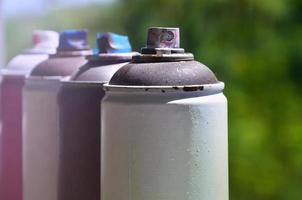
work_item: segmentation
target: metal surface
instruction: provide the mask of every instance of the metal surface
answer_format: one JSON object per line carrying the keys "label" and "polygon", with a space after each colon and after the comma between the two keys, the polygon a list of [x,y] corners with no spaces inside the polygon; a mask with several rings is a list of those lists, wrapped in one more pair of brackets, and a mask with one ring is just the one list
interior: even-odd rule
{"label": "metal surface", "polygon": [[[66,39],[69,42],[76,38],[74,30],[70,40],[66,37],[69,35],[64,32],[60,35],[60,43],[57,54],[51,56],[48,60],[43,62],[33,70],[30,77],[26,80],[23,95],[23,154],[24,162],[23,166],[24,178],[24,185],[23,189],[24,195],[24,200],[57,200],[59,196],[59,165],[60,159],[59,148],[60,144],[59,135],[59,114],[57,102],[58,98],[58,93],[61,85],[60,80],[64,77],[69,75],[87,62],[84,55],[90,55],[92,50],[88,50],[85,44],[82,49],[78,48],[75,50],[69,51],[70,43],[65,43]],[[87,38],[81,37],[82,43],[86,43]],[[75,45],[78,47],[82,45]],[[66,48],[63,46],[66,44]]]}
{"label": "metal surface", "polygon": [[1,115],[0,154],[1,152],[0,159],[0,199],[22,200],[22,176],[21,137],[21,93],[24,82],[23,76],[13,75],[9,76],[2,76],[1,80],[0,91],[1,100],[0,104],[1,108]]}
{"label": "metal surface", "polygon": [[0,121],[1,119],[0,150],[0,199],[21,200],[22,198],[22,89],[24,85],[25,77],[37,65],[48,58],[48,53],[54,52],[58,42],[58,33],[51,31],[40,31],[33,31],[33,40],[32,47],[21,54],[13,58],[6,67],[7,68],[1,70],[0,97]]}
{"label": "metal surface", "polygon": [[27,80],[25,86],[23,96],[23,159],[24,157],[23,164],[23,200],[36,200],[40,199],[49,200],[57,200],[58,180],[59,147],[58,132],[58,109],[56,103],[57,99],[57,95],[60,85],[59,79],[52,79],[46,80],[40,79],[42,80]]}
{"label": "metal surface", "polygon": [[[59,200],[80,200],[85,199],[96,200],[100,200],[100,102],[104,95],[102,88],[104,81],[108,82],[113,73],[118,69],[128,63],[118,63],[109,65],[94,67],[82,75],[78,76],[79,79],[63,82],[59,94],[58,102],[59,106],[60,132],[59,139],[60,143],[59,186]],[[87,63],[86,67],[90,66]]]}
{"label": "metal surface", "polygon": [[193,59],[193,55],[189,53],[185,53],[183,49],[179,51],[179,28],[153,28],[148,29],[147,47],[142,48],[142,54],[134,56],[131,63],[117,71],[110,81],[110,85],[157,86],[162,86],[197,85],[218,83],[217,79],[214,74],[209,68]]}
{"label": "metal surface", "polygon": [[178,62],[166,62],[144,63],[131,63],[117,71],[114,75],[110,81],[110,85],[116,85],[149,86],[153,86],[157,85],[161,86],[170,85],[168,86],[191,85],[195,85],[210,84],[217,83],[217,80],[214,74],[204,65],[196,61],[180,61]]}
{"label": "metal surface", "polygon": [[[53,76],[52,77],[58,76],[61,77],[70,75],[82,65],[86,63],[85,55],[71,56],[67,56],[51,55],[49,59],[40,64],[33,69],[30,75],[30,76],[35,77]],[[91,51],[86,53],[86,55],[91,53]]]}
{"label": "metal surface", "polygon": [[[155,44],[147,53],[134,57],[133,62],[123,67],[115,73],[109,84],[104,85],[106,93],[102,102],[101,125],[102,140],[101,147],[101,180],[102,200],[114,200],[118,199],[131,200],[152,200],[156,199],[175,200],[228,200],[228,158],[227,125],[227,101],[222,92],[224,84],[218,81],[213,73],[207,67],[196,61],[180,60],[174,55],[186,54],[170,50],[177,46],[167,47],[163,54],[158,54],[156,49],[161,46],[160,42]],[[165,33],[166,28],[152,28],[150,32]],[[160,59],[172,54],[170,62]],[[151,54],[153,48],[155,53]],[[159,38],[164,37],[159,34]]]}
{"label": "metal surface", "polygon": [[5,33],[5,24],[3,10],[3,0],[0,0],[0,67],[1,69],[4,65],[5,61],[6,50]]}
{"label": "metal surface", "polygon": [[[60,90],[58,100],[59,108],[60,130],[60,154],[59,177],[59,200],[81,200],[85,199],[94,200],[100,200],[100,108],[100,102],[104,95],[104,91],[102,89],[102,85],[110,80],[111,76],[121,67],[128,63],[134,53],[118,53],[125,50],[125,45],[129,50],[130,42],[124,40],[124,35],[121,41],[117,38],[122,36],[110,33],[106,33],[98,35],[98,46],[101,53],[100,54],[87,57],[88,63],[83,66],[68,79],[62,81],[62,86]],[[110,51],[112,53],[105,53]]]}
{"label": "metal surface", "polygon": [[162,93],[161,89],[152,92],[140,91],[136,92],[132,90],[127,92],[123,90],[106,92],[102,105],[102,176],[102,195],[101,199],[106,200],[122,199],[129,200],[137,200],[141,199],[150,200],[156,199],[177,200],[197,200],[201,199],[208,200],[218,199],[223,200],[228,200],[227,133],[227,118],[226,99],[219,89],[214,93],[207,93],[208,90],[192,92],[179,91]]}

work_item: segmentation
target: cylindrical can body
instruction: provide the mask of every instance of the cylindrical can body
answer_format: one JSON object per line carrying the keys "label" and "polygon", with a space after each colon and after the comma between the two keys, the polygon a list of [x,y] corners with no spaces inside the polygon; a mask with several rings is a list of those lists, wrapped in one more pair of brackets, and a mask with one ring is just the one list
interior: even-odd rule
{"label": "cylindrical can body", "polygon": [[89,83],[74,83],[72,84],[64,84],[59,94],[60,144],[60,163],[59,184],[60,188],[59,193],[59,200],[71,200],[80,199],[99,200],[100,198],[100,124],[100,102],[105,93],[101,88],[103,84]]}
{"label": "cylindrical can body", "polygon": [[[60,146],[59,186],[59,200],[80,200],[85,199],[96,200],[100,200],[100,166],[101,162],[100,143],[100,113],[101,107],[100,103],[105,93],[103,89],[103,84],[109,81],[111,77],[118,69],[126,64],[125,60],[120,60],[116,59],[113,63],[104,62],[100,55],[99,60],[94,62],[90,61],[80,69],[76,76],[72,76],[69,80],[62,81],[62,86],[59,92],[58,102],[59,108]],[[127,55],[126,59],[130,60],[131,56]],[[87,70],[82,70],[84,68]]]}
{"label": "cylindrical can body", "polygon": [[58,93],[61,86],[61,78],[69,75],[82,65],[86,63],[85,56],[64,57],[58,56],[56,55],[45,61],[36,67],[32,72],[30,77],[26,79],[23,91],[23,161],[24,159],[23,168],[23,196],[24,200],[38,200],[42,199],[47,200],[58,200],[59,177],[58,172],[60,158],[59,160],[59,124],[58,99]]}
{"label": "cylindrical can body", "polygon": [[22,91],[24,84],[25,77],[30,71],[33,68],[41,62],[48,58],[48,54],[23,54],[15,57],[9,64],[6,69],[1,70],[0,97],[0,114],[1,118],[0,151],[0,199],[18,200],[22,200]]}
{"label": "cylindrical can body", "polygon": [[23,120],[23,154],[24,162],[23,167],[24,187],[23,185],[24,193],[24,200],[56,200],[58,193],[58,174],[59,152],[58,115],[57,97],[60,85],[60,78],[36,78],[31,78],[26,81],[23,96],[24,115]]}
{"label": "cylindrical can body", "polygon": [[177,88],[167,90],[158,88],[151,91],[147,88],[139,90],[134,88],[130,89],[120,88],[112,92],[110,86],[102,103],[102,181],[102,200],[114,200],[118,199],[131,200],[152,200],[156,199],[175,200],[228,200],[228,162],[227,121],[227,101],[221,90],[217,92],[197,91],[183,91]]}
{"label": "cylindrical can body", "polygon": [[70,75],[86,62],[85,55],[91,55],[91,50],[87,44],[87,30],[67,30],[60,33],[59,44],[56,54],[50,56],[49,59],[43,62],[34,68],[25,83],[23,94],[23,157],[24,161],[23,168],[23,178],[24,176],[23,186],[24,200],[58,200],[59,174],[59,163],[60,159],[59,144],[59,126],[58,97],[58,93],[61,86],[60,82],[62,78]]}
{"label": "cylindrical can body", "polygon": [[23,76],[6,76],[2,77],[2,81],[0,86],[1,100],[1,106],[2,126],[0,143],[1,153],[0,191],[0,195],[2,199],[22,200],[22,156],[21,125],[21,94],[24,81]]}
{"label": "cylindrical can body", "polygon": [[60,146],[59,183],[59,200],[82,200],[86,199],[93,200],[100,200],[100,166],[101,162],[100,149],[100,103],[105,93],[103,89],[103,84],[108,82],[114,73],[123,66],[127,64],[136,53],[131,51],[131,47],[127,36],[120,35],[113,33],[99,33],[97,36],[97,45],[98,53],[85,58],[89,61],[69,77],[62,80],[62,86],[59,92],[58,101],[59,108]]}

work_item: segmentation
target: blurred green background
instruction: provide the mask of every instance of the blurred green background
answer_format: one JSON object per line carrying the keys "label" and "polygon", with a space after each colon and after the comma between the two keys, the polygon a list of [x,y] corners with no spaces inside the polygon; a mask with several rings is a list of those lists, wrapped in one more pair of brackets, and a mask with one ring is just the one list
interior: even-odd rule
{"label": "blurred green background", "polygon": [[68,28],[90,28],[90,42],[93,47],[96,32],[110,31],[129,35],[135,51],[145,45],[146,31],[149,26],[176,26],[181,28],[181,45],[189,52],[193,52],[197,60],[209,66],[226,85],[225,93],[229,101],[229,151],[230,173],[230,200],[297,200],[302,199],[302,67],[302,0],[296,0],[151,0],[120,0],[110,4],[101,5],[96,4],[74,8],[56,9],[38,16],[34,15],[8,18],[6,24],[7,58],[10,58],[30,45],[30,35],[32,29],[53,29],[59,31]]}

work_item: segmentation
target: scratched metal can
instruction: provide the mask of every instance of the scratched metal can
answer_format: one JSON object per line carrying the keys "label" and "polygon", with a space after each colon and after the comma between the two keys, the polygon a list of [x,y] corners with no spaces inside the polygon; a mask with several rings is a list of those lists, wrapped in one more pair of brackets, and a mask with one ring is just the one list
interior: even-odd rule
{"label": "scratched metal can", "polygon": [[23,155],[24,161],[23,165],[24,179],[24,185],[23,189],[24,193],[24,200],[54,200],[58,199],[59,159],[59,123],[58,117],[59,115],[57,102],[58,94],[61,85],[60,80],[64,77],[69,76],[81,66],[87,62],[85,56],[90,55],[92,52],[87,43],[87,30],[67,30],[60,34],[58,50],[56,54],[51,55],[49,59],[43,62],[33,69],[30,75],[26,80],[23,93]]}
{"label": "scratched metal can", "polygon": [[54,54],[58,45],[58,33],[53,31],[35,30],[32,35],[32,47],[25,50],[22,54],[15,56],[1,72],[0,93],[0,163],[0,199],[21,200],[22,198],[22,91],[24,84],[25,78],[36,65],[49,58],[49,54]]}
{"label": "scratched metal can", "polygon": [[128,63],[135,53],[131,52],[131,46],[128,40],[128,37],[111,33],[106,33],[102,34],[98,34],[97,40],[98,50],[97,54],[85,57],[89,61],[85,65],[81,67],[69,78],[64,79],[59,94],[59,109],[60,131],[59,139],[60,141],[60,155],[59,178],[59,200],[81,200],[85,199],[94,200],[100,200],[100,102],[104,95],[102,85],[108,82],[114,73],[121,67]]}
{"label": "scratched metal can", "polygon": [[106,93],[102,103],[102,133],[101,154],[102,162],[101,180],[102,200],[114,200],[118,199],[131,200],[137,200],[141,199],[148,200],[160,199],[171,200],[228,200],[228,152],[227,129],[227,99],[223,94],[224,84],[217,79],[211,70],[199,62],[195,61],[192,54],[186,53],[179,46],[179,28],[149,28],[147,46],[142,49],[141,55],[134,56],[131,63],[118,70],[113,76],[109,83],[104,85]]}

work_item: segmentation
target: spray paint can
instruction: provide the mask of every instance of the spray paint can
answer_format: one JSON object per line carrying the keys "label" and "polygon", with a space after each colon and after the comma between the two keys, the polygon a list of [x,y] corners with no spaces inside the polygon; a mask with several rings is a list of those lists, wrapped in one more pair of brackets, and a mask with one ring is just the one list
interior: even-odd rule
{"label": "spray paint can", "polygon": [[24,185],[23,189],[24,193],[24,200],[54,200],[58,199],[58,179],[59,157],[59,130],[57,97],[60,87],[60,82],[61,78],[70,75],[80,67],[86,63],[85,56],[91,54],[91,50],[87,44],[87,30],[70,30],[60,33],[59,46],[55,55],[51,55],[49,59],[43,62],[33,69],[30,76],[26,81],[23,93],[23,155],[24,161],[23,163]]}
{"label": "spray paint can", "polygon": [[0,199],[21,200],[22,198],[22,91],[24,84],[25,76],[27,76],[33,68],[43,61],[49,58],[49,54],[55,53],[58,43],[58,33],[52,31],[34,30],[32,37],[32,47],[26,50],[21,54],[16,56],[8,63],[7,67],[1,70],[0,95],[0,124],[1,122],[0,146]]}
{"label": "spray paint can", "polygon": [[131,53],[131,46],[128,40],[128,37],[111,33],[98,34],[97,42],[99,53],[95,55],[87,56],[88,63],[80,68],[69,78],[63,81],[59,94],[60,144],[60,157],[59,200],[81,200],[85,199],[94,200],[100,200],[100,102],[104,95],[102,85],[108,82],[113,74],[121,67],[128,63],[135,53]]}
{"label": "spray paint can", "polygon": [[227,101],[222,92],[224,84],[218,81],[212,71],[204,65],[194,60],[192,54],[184,52],[184,49],[179,48],[179,28],[149,28],[147,46],[143,48],[141,55],[133,57],[132,62],[118,70],[113,76],[109,83],[104,85],[106,93],[102,103],[102,140],[101,147],[102,163],[101,180],[102,200],[114,200],[118,199],[131,200],[137,200],[141,199],[148,200],[160,199],[171,200],[228,200],[228,169],[227,124]]}

